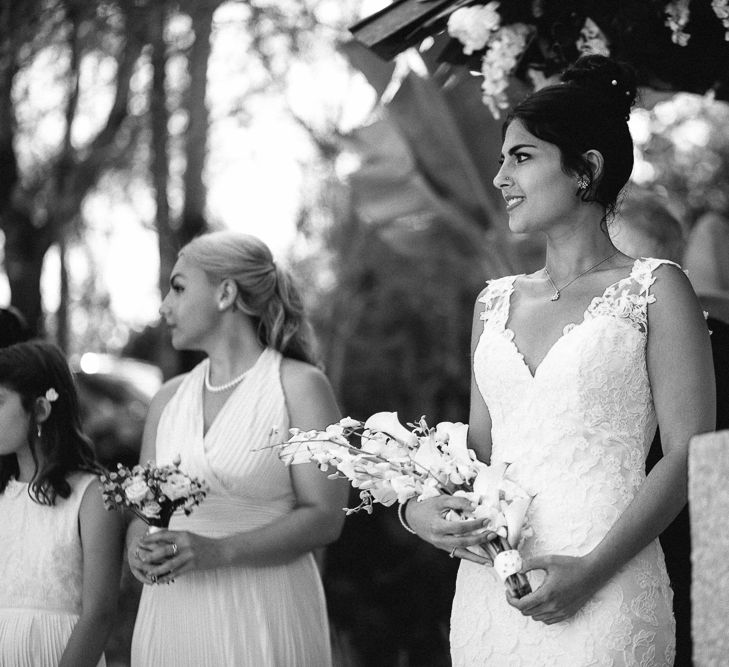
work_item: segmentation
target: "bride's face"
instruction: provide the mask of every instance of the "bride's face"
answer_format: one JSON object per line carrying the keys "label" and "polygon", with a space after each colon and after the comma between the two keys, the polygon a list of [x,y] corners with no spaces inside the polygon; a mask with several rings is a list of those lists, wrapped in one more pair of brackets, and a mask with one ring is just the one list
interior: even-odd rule
{"label": "bride's face", "polygon": [[583,202],[576,193],[578,189],[577,176],[565,173],[562,167],[560,149],[555,145],[544,141],[529,133],[519,120],[513,120],[506,130],[500,161],[501,166],[493,181],[496,188],[500,189],[505,200],[511,231],[519,232],[547,231],[555,225],[567,220]]}

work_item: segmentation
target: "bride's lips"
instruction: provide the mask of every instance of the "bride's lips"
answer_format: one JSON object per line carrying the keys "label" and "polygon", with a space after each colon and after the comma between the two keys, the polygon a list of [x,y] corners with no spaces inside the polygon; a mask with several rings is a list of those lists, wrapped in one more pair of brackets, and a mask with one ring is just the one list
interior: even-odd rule
{"label": "bride's lips", "polygon": [[504,196],[507,211],[511,211],[525,200],[525,197],[521,196],[509,195]]}

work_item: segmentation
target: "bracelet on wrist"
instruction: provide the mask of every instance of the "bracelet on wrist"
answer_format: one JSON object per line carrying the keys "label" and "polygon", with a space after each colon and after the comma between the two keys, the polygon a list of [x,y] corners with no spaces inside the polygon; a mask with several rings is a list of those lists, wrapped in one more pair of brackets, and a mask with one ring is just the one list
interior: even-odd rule
{"label": "bracelet on wrist", "polygon": [[398,517],[403,528],[410,533],[415,535],[417,533],[409,525],[406,520],[405,515],[405,510],[406,506],[410,499],[409,499],[403,503],[400,503],[398,507]]}

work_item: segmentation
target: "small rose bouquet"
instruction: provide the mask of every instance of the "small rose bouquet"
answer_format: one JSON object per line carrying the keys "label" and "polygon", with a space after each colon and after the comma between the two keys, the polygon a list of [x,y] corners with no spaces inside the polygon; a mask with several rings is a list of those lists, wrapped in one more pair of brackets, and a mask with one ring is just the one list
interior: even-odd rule
{"label": "small rose bouquet", "polygon": [[150,526],[150,532],[168,527],[171,517],[175,511],[182,510],[186,515],[205,498],[207,490],[206,482],[190,476],[179,469],[180,459],[176,458],[171,464],[157,466],[150,462],[143,466],[138,464],[130,469],[118,463],[116,471],[106,472],[99,476],[102,484],[102,495],[106,509],[129,510]]}
{"label": "small rose bouquet", "polygon": [[375,502],[389,507],[396,501],[402,504],[413,498],[419,501],[442,494],[464,497],[471,502],[472,510],[464,513],[450,511],[446,518],[453,520],[482,519],[488,522],[484,525],[498,536],[473,550],[492,559],[497,572],[514,595],[521,597],[532,591],[528,582],[520,570],[522,562],[517,549],[526,527],[526,514],[532,497],[506,476],[507,463],[494,463],[489,466],[477,459],[475,453],[467,447],[468,424],[442,422],[430,428],[424,418],[407,428],[401,425],[395,412],[380,412],[361,422],[347,417],[321,431],[290,430],[291,437],[280,446],[279,456],[286,465],[313,461],[323,470],[335,469],[330,478],[346,477],[353,487],[359,489],[361,502],[356,508],[344,508],[348,514],[362,510],[371,513]]}

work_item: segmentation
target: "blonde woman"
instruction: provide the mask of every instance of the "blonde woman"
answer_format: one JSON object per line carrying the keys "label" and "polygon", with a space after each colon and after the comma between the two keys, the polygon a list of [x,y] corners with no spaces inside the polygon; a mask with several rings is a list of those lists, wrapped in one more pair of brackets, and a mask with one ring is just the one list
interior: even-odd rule
{"label": "blonde woman", "polygon": [[167,463],[179,454],[185,471],[205,479],[211,488],[205,501],[188,517],[174,517],[169,529],[147,536],[142,522],[133,522],[128,535],[128,557],[133,574],[145,584],[134,631],[132,665],[216,667],[228,665],[259,667],[289,665],[320,667],[331,663],[325,598],[312,551],[335,540],[341,531],[347,488],[331,481],[312,464],[285,467],[269,446],[273,427],[283,439],[289,427],[318,429],[340,418],[333,394],[325,375],[311,362],[310,343],[300,297],[286,271],[276,265],[267,246],[255,237],[227,231],[200,236],[182,249],[170,277],[170,290],[159,309],[171,330],[174,348],[205,351],[207,358],[189,373],[169,381],[152,401],[140,459]]}

